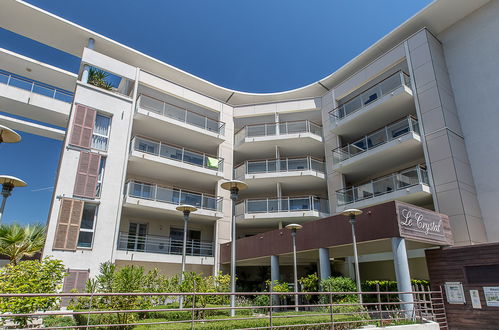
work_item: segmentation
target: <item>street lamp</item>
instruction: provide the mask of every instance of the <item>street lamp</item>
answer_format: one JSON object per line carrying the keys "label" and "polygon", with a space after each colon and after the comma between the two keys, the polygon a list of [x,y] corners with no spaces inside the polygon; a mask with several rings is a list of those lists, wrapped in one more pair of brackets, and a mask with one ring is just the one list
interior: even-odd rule
{"label": "street lamp", "polygon": [[232,212],[231,235],[232,239],[231,246],[231,264],[230,268],[231,282],[231,291],[232,293],[230,303],[231,309],[230,314],[231,318],[235,316],[235,304],[236,278],[236,222],[235,207],[238,196],[240,190],[244,190],[247,188],[247,184],[241,181],[237,180],[233,180],[224,182],[220,185],[222,189],[230,191],[230,197],[232,201]]}
{"label": "street lamp", "polygon": [[297,230],[302,229],[302,225],[296,224],[289,224],[284,227],[290,230],[291,230],[292,239],[293,247],[293,255],[294,275],[294,279],[295,301],[295,311],[299,311],[298,304],[299,306],[298,295],[296,292],[298,292],[297,270],[296,246],[296,236]]}
{"label": "street lamp", "polygon": [[362,305],[362,297],[360,280],[359,267],[357,247],[355,228],[356,218],[357,215],[361,215],[363,213],[361,210],[357,209],[348,209],[340,213],[343,215],[349,217],[352,230],[352,234],[354,254],[354,258],[356,278],[356,283],[357,289],[359,293],[359,301]]}
{"label": "street lamp", "polygon": [[3,199],[0,208],[0,223],[2,218],[7,198],[10,196],[14,187],[23,187],[28,185],[22,180],[12,176],[0,175],[0,184],[2,184],[2,189],[1,193],[3,197]]}
{"label": "street lamp", "polygon": [[17,133],[11,129],[5,126],[1,125],[0,126],[0,144],[3,143],[16,143],[21,141],[21,136]]}
{"label": "street lamp", "polygon": [[[191,205],[183,205],[176,206],[176,210],[183,212],[184,220],[183,240],[182,257],[182,265],[181,272],[180,283],[182,283],[184,279],[185,266],[186,262],[186,252],[187,230],[187,225],[189,218],[190,213],[193,212],[197,211],[197,208]],[[181,296],[180,299],[179,304],[179,308],[182,309],[183,307],[183,296]]]}

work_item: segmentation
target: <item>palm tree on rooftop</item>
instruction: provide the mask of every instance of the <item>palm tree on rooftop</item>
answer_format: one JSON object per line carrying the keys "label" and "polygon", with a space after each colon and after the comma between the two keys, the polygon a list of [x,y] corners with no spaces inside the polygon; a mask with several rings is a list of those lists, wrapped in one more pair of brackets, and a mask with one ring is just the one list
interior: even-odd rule
{"label": "palm tree on rooftop", "polygon": [[113,86],[107,81],[108,76],[109,78],[109,73],[106,72],[102,70],[94,68],[90,68],[89,72],[88,83],[106,90],[112,90]]}
{"label": "palm tree on rooftop", "polygon": [[18,224],[2,224],[0,227],[0,254],[7,256],[11,264],[16,265],[24,257],[30,257],[41,251],[44,247],[46,236],[46,227],[38,224],[22,226]]}

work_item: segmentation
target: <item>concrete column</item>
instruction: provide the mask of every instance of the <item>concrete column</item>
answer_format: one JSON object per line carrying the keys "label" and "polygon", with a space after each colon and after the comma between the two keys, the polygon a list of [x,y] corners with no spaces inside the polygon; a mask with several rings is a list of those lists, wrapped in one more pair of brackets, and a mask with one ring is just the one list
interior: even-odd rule
{"label": "concrete column", "polygon": [[331,275],[331,270],[329,256],[329,249],[325,248],[319,248],[319,262],[320,280],[324,280],[330,277]]}
{"label": "concrete column", "polygon": [[[89,74],[90,67],[88,65],[84,65],[82,76],[82,79],[81,79],[83,83],[87,83],[88,82]],[[94,48],[95,40],[91,38],[89,38],[87,48],[92,49]]]}
{"label": "concrete column", "polygon": [[276,190],[277,194],[277,198],[281,198],[282,197],[282,193],[281,184],[280,182],[277,182],[276,188],[277,192]]}
{"label": "concrete column", "polygon": [[276,129],[276,135],[280,135],[279,119],[279,114],[277,113],[275,113],[275,117]]}
{"label": "concrete column", "polygon": [[[408,262],[407,250],[406,249],[405,239],[400,237],[393,237],[392,240],[392,248],[394,260],[394,265],[396,276],[397,284],[397,288],[399,292],[411,292],[412,290],[411,280]],[[411,303],[413,302],[413,294],[399,294],[399,298],[402,302]],[[404,304],[400,307],[405,311],[407,316],[410,317],[412,316],[413,308],[413,304]]]}
{"label": "concrete column", "polygon": [[348,277],[352,278],[350,279],[355,279],[355,275],[354,262],[353,257],[347,257],[345,260],[347,264]]}
{"label": "concrete column", "polygon": [[[280,278],[279,263],[279,256],[275,255],[271,255],[271,283],[272,287]],[[277,295],[272,297],[273,301],[273,305],[278,305],[279,299]]]}

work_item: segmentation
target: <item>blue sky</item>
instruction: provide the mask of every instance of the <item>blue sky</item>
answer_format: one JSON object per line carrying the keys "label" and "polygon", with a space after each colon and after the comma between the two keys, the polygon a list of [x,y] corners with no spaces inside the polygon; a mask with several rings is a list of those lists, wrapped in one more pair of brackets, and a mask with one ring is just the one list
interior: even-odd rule
{"label": "blue sky", "polygon": [[[431,2],[431,0],[304,0],[300,1],[290,0],[271,1],[265,0],[238,1],[230,0],[195,1],[187,0],[164,1],[160,0],[98,0],[73,1],[61,0],[28,0],[27,2],[88,28],[209,81],[232,89],[254,92],[274,92],[300,87],[318,80],[330,74]],[[16,189],[8,201],[3,221],[24,223],[45,222],[48,214],[61,146],[60,142],[22,133],[23,142],[13,145],[4,144],[0,145],[1,156],[9,158],[9,162],[1,162],[0,173],[17,176],[28,182],[29,187]],[[4,30],[0,29],[0,47],[5,48],[76,73],[79,67],[79,59]]]}

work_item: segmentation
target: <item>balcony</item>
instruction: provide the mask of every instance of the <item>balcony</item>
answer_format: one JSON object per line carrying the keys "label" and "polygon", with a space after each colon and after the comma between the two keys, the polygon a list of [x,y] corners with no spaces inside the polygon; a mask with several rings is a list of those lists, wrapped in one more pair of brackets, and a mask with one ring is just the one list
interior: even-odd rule
{"label": "balcony", "polygon": [[330,118],[333,132],[338,135],[349,136],[354,132],[369,131],[370,127],[383,126],[390,122],[393,117],[399,117],[402,115],[408,115],[415,112],[415,108],[414,104],[412,91],[410,87],[410,77],[402,71],[399,71],[364,91],[351,98],[330,112]]}
{"label": "balcony", "polygon": [[389,125],[370,134],[354,142],[333,150],[333,170],[346,174],[352,175],[353,180],[367,176],[373,173],[379,172],[388,167],[397,167],[411,162],[423,157],[423,150],[419,130],[418,121],[409,115],[408,117]]}
{"label": "balcony", "polygon": [[236,204],[236,219],[241,224],[259,226],[269,224],[276,224],[280,221],[284,221],[303,222],[328,216],[329,214],[329,204],[328,200],[315,196],[300,196],[296,197],[269,198],[253,199],[248,199]]}
{"label": "balcony", "polygon": [[[183,242],[184,241],[165,236],[143,235],[130,234],[125,232],[120,232],[118,239],[118,250],[138,252],[152,253],[176,255],[182,255]],[[194,256],[213,257],[214,246],[214,242],[207,242],[196,240],[187,240],[186,256]]]}
{"label": "balcony", "polygon": [[340,212],[347,208],[360,208],[395,200],[406,202],[413,204],[431,203],[431,195],[427,171],[420,165],[376,179],[364,184],[336,191],[337,201],[337,206],[336,211]]}
{"label": "balcony", "polygon": [[162,136],[167,131],[170,136],[178,136],[191,145],[199,145],[205,147],[212,147],[214,143],[219,144],[224,141],[225,123],[201,114],[179,107],[158,99],[142,94],[138,97],[135,118],[137,119],[136,128],[144,132],[149,132],[153,133],[157,136]]}
{"label": "balcony", "polygon": [[132,208],[145,208],[178,216],[182,216],[180,212],[176,210],[176,206],[183,204],[187,204],[192,205],[198,208],[197,212],[192,213],[191,218],[217,219],[222,217],[222,197],[218,197],[202,193],[193,192],[175,188],[163,187],[155,184],[133,181],[126,183],[125,200],[125,206]]}
{"label": "balcony", "polygon": [[235,151],[248,156],[256,156],[264,154],[275,154],[276,145],[284,153],[291,156],[297,156],[305,154],[311,154],[315,156],[319,156],[323,155],[323,147],[322,126],[307,120],[294,121],[275,123],[254,124],[245,126],[235,133]]}
{"label": "balcony", "polygon": [[285,183],[288,189],[292,190],[306,187],[310,189],[319,189],[325,187],[325,163],[318,159],[310,156],[306,157],[257,160],[246,161],[234,169],[234,179],[245,181],[250,185],[248,191],[253,192],[262,191],[267,191],[274,188],[277,182]]}
{"label": "balcony", "polygon": [[132,139],[129,167],[129,172],[145,177],[154,177],[157,173],[157,179],[162,179],[171,182],[182,182],[187,185],[197,186],[210,187],[223,177],[223,171],[224,159],[216,156],[191,150],[186,148],[137,136]]}
{"label": "balcony", "polygon": [[35,120],[46,122],[62,127],[66,127],[73,98],[73,93],[48,85],[20,76],[1,70],[0,71],[0,106],[3,111]]}

